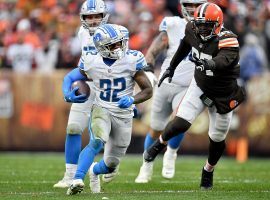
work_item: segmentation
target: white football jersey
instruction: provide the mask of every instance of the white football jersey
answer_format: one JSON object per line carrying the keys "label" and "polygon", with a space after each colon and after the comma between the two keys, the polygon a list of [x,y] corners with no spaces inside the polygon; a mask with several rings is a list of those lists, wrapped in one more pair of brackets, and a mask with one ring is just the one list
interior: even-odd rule
{"label": "white football jersey", "polygon": [[111,114],[118,117],[124,118],[133,116],[133,108],[132,106],[128,108],[124,109],[118,107],[118,101],[123,97],[127,95],[131,96],[133,95],[135,82],[133,78],[137,71],[142,70],[146,65],[146,61],[143,54],[141,52],[134,50],[128,50],[123,58],[115,61],[111,66],[106,65],[103,60],[100,54],[96,51],[84,52],[80,60],[79,67],[87,73],[88,78],[93,80],[96,93],[95,103],[104,108],[108,109]]}
{"label": "white football jersey", "polygon": [[95,48],[93,40],[93,36],[91,35],[90,35],[89,31],[82,26],[81,26],[78,32],[78,37],[80,44],[82,52],[95,50]]}
{"label": "white football jersey", "polygon": [[[159,28],[159,31],[163,31],[167,32],[168,38],[169,47],[167,51],[167,55],[161,67],[161,71],[160,76],[161,78],[162,75],[169,66],[172,59],[181,42],[185,35],[185,29],[187,22],[184,18],[181,18],[176,16],[174,17],[165,17],[162,21]],[[195,66],[189,59],[189,56],[191,56],[191,52],[178,66],[175,71],[174,75],[172,79],[172,83],[177,84],[183,86],[187,86],[189,85],[194,74],[194,70]],[[168,83],[168,79],[163,80]]]}

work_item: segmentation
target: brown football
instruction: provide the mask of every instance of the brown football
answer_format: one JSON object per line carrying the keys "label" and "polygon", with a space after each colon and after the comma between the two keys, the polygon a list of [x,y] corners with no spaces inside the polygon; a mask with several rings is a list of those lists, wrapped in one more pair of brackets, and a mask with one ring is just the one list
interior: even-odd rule
{"label": "brown football", "polygon": [[88,96],[86,97],[89,97],[91,90],[90,92],[90,88],[89,86],[85,81],[79,80],[74,82],[73,81],[72,88],[72,89],[76,87],[80,88],[76,91],[76,93],[74,94],[79,95],[84,94]]}

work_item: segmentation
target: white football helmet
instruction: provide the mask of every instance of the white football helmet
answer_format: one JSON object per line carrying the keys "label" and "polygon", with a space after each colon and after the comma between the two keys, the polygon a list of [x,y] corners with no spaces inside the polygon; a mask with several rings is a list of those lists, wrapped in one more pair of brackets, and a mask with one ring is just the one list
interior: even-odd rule
{"label": "white football helmet", "polygon": [[[109,16],[109,15],[107,12],[106,4],[105,4],[103,0],[87,0],[82,4],[80,12],[80,19],[83,27],[89,30],[89,31],[92,35],[96,29],[99,25],[107,23]],[[96,14],[102,14],[102,18],[100,19],[96,18],[90,19],[86,19],[86,16],[94,15],[98,15]]]}
{"label": "white football helmet", "polygon": [[93,40],[96,48],[100,53],[102,57],[106,58],[115,59],[120,59],[124,57],[128,47],[129,33],[129,31],[124,27],[119,25],[113,24],[104,24],[97,28],[97,29],[94,34]]}
{"label": "white football helmet", "polygon": [[194,18],[194,13],[196,8],[200,5],[207,2],[207,0],[180,0],[181,10],[183,16],[189,21],[193,20]]}

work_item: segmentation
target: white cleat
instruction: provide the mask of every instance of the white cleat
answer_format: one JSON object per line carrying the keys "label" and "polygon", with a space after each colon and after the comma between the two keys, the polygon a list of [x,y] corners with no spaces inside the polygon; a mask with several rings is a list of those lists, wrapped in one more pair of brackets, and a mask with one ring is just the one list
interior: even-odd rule
{"label": "white cleat", "polygon": [[175,162],[177,157],[177,153],[173,154],[170,154],[166,151],[163,158],[163,162],[162,175],[164,178],[171,179],[174,177],[175,173]]}
{"label": "white cleat", "polygon": [[100,193],[101,190],[100,181],[99,175],[94,174],[93,170],[94,166],[96,163],[95,161],[90,167],[89,172],[90,182],[89,186],[90,184],[90,188],[93,194],[94,193]]}
{"label": "white cleat", "polygon": [[105,174],[102,176],[102,180],[104,183],[108,183],[115,179],[115,178],[118,174],[119,168],[119,164],[116,169],[111,173]]}
{"label": "white cleat", "polygon": [[135,178],[135,183],[147,183],[151,180],[153,172],[153,166],[154,162],[147,162],[143,161],[143,163],[141,167],[140,166],[140,171],[136,179]]}
{"label": "white cleat", "polygon": [[70,187],[70,186],[72,183],[74,176],[74,174],[71,174],[66,172],[62,180],[58,181],[56,184],[55,183],[53,187],[56,188],[66,188]]}
{"label": "white cleat", "polygon": [[81,193],[82,192],[84,188],[84,184],[82,179],[74,179],[72,182],[72,183],[68,189],[66,194],[69,195],[74,195],[78,193]]}

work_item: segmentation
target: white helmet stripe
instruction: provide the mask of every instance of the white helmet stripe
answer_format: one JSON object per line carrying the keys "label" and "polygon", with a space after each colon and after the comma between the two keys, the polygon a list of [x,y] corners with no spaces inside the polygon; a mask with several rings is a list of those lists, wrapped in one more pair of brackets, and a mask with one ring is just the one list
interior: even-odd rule
{"label": "white helmet stripe", "polygon": [[199,18],[201,18],[206,17],[204,15],[206,8],[209,4],[208,3],[204,3],[204,5],[203,3],[199,11]]}

